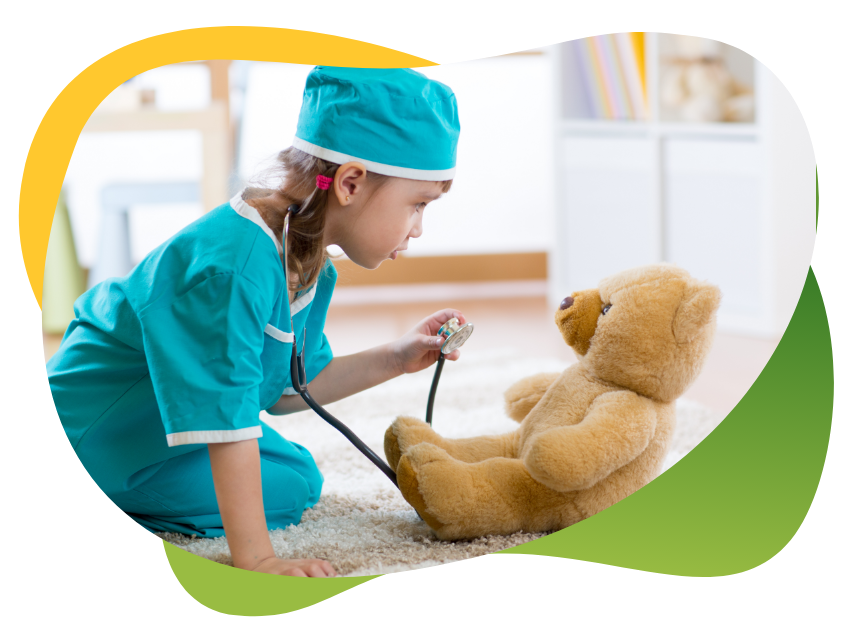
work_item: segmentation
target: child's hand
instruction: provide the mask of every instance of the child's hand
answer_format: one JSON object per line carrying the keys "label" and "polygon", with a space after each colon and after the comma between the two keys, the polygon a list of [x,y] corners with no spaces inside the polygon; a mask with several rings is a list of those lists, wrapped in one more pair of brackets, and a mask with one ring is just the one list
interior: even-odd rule
{"label": "child's hand", "polygon": [[[468,321],[460,311],[453,309],[444,309],[429,316],[420,322],[411,330],[393,344],[395,360],[401,373],[413,373],[424,369],[435,363],[438,359],[443,338],[436,335],[441,326],[449,320],[455,317],[459,319],[460,326]],[[446,360],[458,360],[460,353],[458,349],[446,355]]]}
{"label": "child's hand", "polygon": [[264,560],[255,566],[252,570],[258,572],[280,575],[308,577],[336,577],[337,573],[327,561],[316,559],[291,559],[287,560],[274,557]]}

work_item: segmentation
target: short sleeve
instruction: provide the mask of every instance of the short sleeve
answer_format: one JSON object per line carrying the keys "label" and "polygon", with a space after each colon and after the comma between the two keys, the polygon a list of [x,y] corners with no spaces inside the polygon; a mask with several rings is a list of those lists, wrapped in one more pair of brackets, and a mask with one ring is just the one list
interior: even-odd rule
{"label": "short sleeve", "polygon": [[332,350],[325,334],[321,331],[319,340],[314,339],[312,343],[309,339],[305,345],[306,374],[308,381],[314,380],[333,358]]}
{"label": "short sleeve", "polygon": [[150,376],[170,446],[239,441],[263,436],[259,419],[259,388],[263,375],[260,358],[263,345],[263,330],[272,305],[254,284],[237,274],[219,274],[202,281],[186,293],[163,305],[153,304],[139,314]]}

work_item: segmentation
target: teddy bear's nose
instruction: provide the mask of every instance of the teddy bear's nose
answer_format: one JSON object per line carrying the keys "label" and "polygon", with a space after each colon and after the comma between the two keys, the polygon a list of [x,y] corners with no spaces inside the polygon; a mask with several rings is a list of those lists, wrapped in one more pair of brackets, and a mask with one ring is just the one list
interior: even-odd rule
{"label": "teddy bear's nose", "polygon": [[564,298],[561,303],[559,309],[560,310],[565,310],[574,304],[574,300],[572,297],[568,296],[568,297]]}

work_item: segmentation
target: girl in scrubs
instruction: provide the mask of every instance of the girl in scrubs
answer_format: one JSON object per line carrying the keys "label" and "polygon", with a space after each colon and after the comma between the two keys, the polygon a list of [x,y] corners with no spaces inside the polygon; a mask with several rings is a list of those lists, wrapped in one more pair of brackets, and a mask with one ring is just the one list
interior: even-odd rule
{"label": "girl in scrubs", "polygon": [[[47,365],[52,394],[68,438],[89,473],[104,492],[133,519],[153,532],[176,532],[204,537],[227,536],[234,566],[255,571],[298,576],[334,576],[336,571],[323,559],[291,560],[276,558],[267,531],[299,522],[303,510],[318,502],[323,478],[306,448],[286,440],[257,417],[261,409],[280,415],[306,409],[306,403],[293,391],[289,372],[292,336],[290,321],[299,340],[307,328],[305,349],[310,393],[321,405],[336,401],[405,373],[420,371],[436,362],[442,340],[435,332],[450,318],[466,319],[458,310],[444,309],[427,317],[400,339],[350,356],[334,357],[322,328],[337,276],[325,247],[337,244],[354,263],[373,270],[421,235],[424,208],[448,190],[454,173],[459,124],[455,95],[449,88],[414,71],[316,67],[308,76],[294,144],[278,155],[283,178],[279,188],[247,189],[164,242],[125,277],[108,279],[81,296],[60,348]],[[285,277],[281,246],[283,219],[293,203],[301,208],[290,217],[288,248],[290,278]]]}

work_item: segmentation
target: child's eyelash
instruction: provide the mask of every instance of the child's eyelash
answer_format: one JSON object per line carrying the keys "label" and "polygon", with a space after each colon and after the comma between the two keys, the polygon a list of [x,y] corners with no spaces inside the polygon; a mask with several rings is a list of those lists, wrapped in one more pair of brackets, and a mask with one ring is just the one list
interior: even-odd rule
{"label": "child's eyelash", "polygon": [[427,205],[426,202],[420,202],[415,205],[415,209],[418,210],[421,208],[425,207]]}

